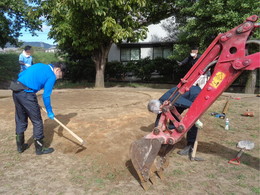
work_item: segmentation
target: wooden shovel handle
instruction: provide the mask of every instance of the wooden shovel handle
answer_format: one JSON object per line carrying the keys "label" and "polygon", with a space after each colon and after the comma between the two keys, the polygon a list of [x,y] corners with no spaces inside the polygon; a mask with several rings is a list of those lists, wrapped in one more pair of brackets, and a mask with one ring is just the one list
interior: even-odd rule
{"label": "wooden shovel handle", "polygon": [[[84,140],[77,135],[71,130],[62,123],[56,118],[54,116],[54,120],[61,126],[66,130],[75,138],[83,145],[85,142]],[[40,106],[41,110],[42,109],[46,114],[47,112],[44,108]]]}

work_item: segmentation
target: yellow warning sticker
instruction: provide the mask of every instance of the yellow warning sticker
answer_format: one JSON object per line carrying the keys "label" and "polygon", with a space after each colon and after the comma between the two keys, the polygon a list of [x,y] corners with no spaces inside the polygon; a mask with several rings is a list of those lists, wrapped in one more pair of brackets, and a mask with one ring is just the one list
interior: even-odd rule
{"label": "yellow warning sticker", "polygon": [[224,79],[226,75],[224,74],[226,73],[221,72],[217,72],[212,81],[210,84],[212,87],[217,88],[218,88],[218,87]]}

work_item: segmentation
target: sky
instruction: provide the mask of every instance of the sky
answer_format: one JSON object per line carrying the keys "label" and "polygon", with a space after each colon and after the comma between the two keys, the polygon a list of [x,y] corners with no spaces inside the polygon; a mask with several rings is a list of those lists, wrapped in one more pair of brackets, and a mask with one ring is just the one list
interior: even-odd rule
{"label": "sky", "polygon": [[[43,25],[42,29],[42,33],[41,31],[36,31],[36,32],[38,36],[32,36],[30,33],[30,32],[24,30],[23,28],[22,32],[21,30],[22,36],[19,37],[19,41],[20,40],[24,42],[42,42],[47,43],[53,45],[55,44],[53,39],[48,38],[48,34],[50,30],[51,27],[46,25]],[[147,39],[141,42],[148,42],[152,40],[152,36],[155,35],[161,38],[165,37],[167,35],[166,31],[163,30],[161,26],[161,24],[154,24],[156,25],[152,25],[148,26],[149,31],[147,35]]]}
{"label": "sky", "polygon": [[53,45],[54,45],[54,40],[49,38],[48,39],[48,34],[50,30],[50,26],[44,25],[43,24],[42,31],[36,31],[36,34],[39,36],[32,36],[30,32],[25,30],[24,28],[21,32],[22,34],[23,35],[19,37],[19,41],[20,40],[24,42],[42,42],[47,43]]}

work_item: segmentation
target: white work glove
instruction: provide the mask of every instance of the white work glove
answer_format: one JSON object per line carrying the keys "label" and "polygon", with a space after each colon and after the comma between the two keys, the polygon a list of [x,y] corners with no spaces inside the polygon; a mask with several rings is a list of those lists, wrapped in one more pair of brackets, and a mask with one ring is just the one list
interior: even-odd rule
{"label": "white work glove", "polygon": [[203,123],[198,119],[195,124],[196,127],[200,129],[203,128]]}
{"label": "white work glove", "polygon": [[32,65],[29,64],[25,64],[26,67],[30,67]]}
{"label": "white work glove", "polygon": [[178,66],[182,66],[182,63],[180,61],[176,61],[178,65]]}

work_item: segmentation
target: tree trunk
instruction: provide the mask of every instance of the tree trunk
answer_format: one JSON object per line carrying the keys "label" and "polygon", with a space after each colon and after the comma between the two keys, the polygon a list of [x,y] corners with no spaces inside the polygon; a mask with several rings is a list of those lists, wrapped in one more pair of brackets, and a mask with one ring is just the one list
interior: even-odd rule
{"label": "tree trunk", "polygon": [[245,89],[245,93],[248,94],[254,94],[255,90],[256,81],[257,71],[258,70],[253,70],[251,71],[250,71],[246,84]]}
{"label": "tree trunk", "polygon": [[103,88],[105,87],[104,82],[104,73],[105,65],[102,65],[96,64],[96,75],[95,84],[95,88]]}
{"label": "tree trunk", "polygon": [[98,49],[93,52],[92,59],[94,61],[96,69],[95,87],[96,88],[104,88],[105,86],[104,78],[105,68],[109,51],[111,47],[112,43],[108,43],[110,44],[105,44],[103,45]]}

